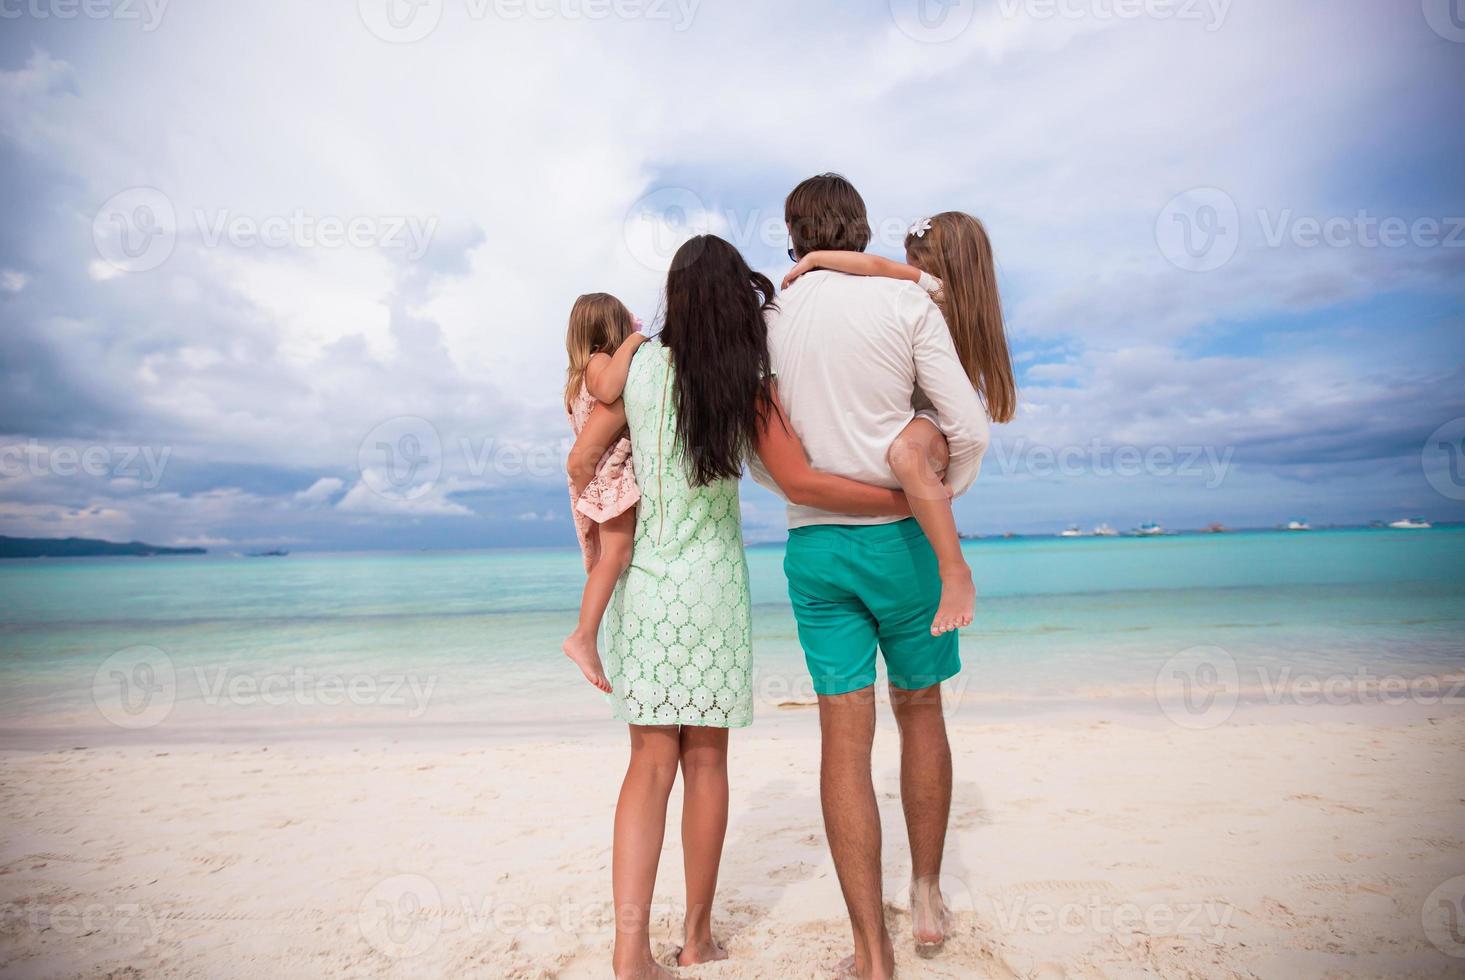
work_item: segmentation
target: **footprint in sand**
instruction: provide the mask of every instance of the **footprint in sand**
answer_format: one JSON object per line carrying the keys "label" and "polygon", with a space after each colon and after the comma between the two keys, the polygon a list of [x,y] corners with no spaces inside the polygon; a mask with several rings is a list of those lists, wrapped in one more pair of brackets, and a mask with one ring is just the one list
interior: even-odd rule
{"label": "footprint in sand", "polygon": [[811,876],[816,869],[813,865],[801,861],[791,865],[785,865],[777,868],[767,875],[770,880],[781,882],[788,882],[805,880]]}

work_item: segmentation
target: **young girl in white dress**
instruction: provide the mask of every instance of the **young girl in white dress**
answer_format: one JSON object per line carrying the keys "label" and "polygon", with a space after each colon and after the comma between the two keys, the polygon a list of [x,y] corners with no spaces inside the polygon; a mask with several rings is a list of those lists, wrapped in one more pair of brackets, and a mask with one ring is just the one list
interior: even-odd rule
{"label": "young girl in white dress", "polygon": [[[825,269],[849,274],[904,279],[918,283],[928,291],[942,311],[963,367],[985,403],[992,422],[1009,422],[1015,413],[1016,390],[996,278],[993,251],[985,228],[977,218],[961,212],[943,212],[915,224],[904,239],[908,265],[873,255],[847,251],[816,251],[804,256],[783,280],[784,289],[806,271]],[[941,601],[931,627],[933,635],[970,625],[974,611],[975,590],[970,569],[962,553],[949,497],[941,483],[947,445],[933,414],[928,411],[914,419],[890,447],[887,459],[938,559],[943,587]],[[929,407],[917,393],[918,409]]]}

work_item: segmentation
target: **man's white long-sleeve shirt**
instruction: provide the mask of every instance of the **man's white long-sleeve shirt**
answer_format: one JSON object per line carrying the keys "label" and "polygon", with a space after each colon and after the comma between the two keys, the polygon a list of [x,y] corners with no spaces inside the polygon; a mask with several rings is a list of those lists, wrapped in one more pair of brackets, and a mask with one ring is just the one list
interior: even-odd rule
{"label": "man's white long-sleeve shirt", "polygon": [[[909,281],[818,271],[805,274],[779,296],[778,308],[768,315],[770,348],[780,399],[814,469],[893,489],[898,487],[886,458],[890,445],[916,414],[912,400],[919,390],[934,408],[951,450],[946,483],[958,494],[968,490],[976,478],[991,435],[987,414],[959,360],[942,314],[923,287]],[[897,518],[840,515],[790,503],[787,516],[790,528],[819,524],[882,524]],[[778,493],[779,489],[755,454],[751,467],[754,479]]]}

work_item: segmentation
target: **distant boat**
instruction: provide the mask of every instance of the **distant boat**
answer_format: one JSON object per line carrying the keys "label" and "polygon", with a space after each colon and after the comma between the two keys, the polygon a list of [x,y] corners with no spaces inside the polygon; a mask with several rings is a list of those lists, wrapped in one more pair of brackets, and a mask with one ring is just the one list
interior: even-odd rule
{"label": "distant boat", "polygon": [[1432,524],[1422,518],[1411,518],[1399,520],[1389,523],[1388,527],[1392,529],[1428,529],[1432,528]]}
{"label": "distant boat", "polygon": [[1094,536],[1107,537],[1119,536],[1119,532],[1106,523],[1103,523],[1095,528],[1093,532]]}
{"label": "distant boat", "polygon": [[1292,531],[1308,531],[1313,530],[1306,519],[1295,519],[1286,524],[1286,529]]}
{"label": "distant boat", "polygon": [[289,551],[281,549],[272,549],[272,550],[250,553],[248,557],[284,557],[289,555]]}
{"label": "distant boat", "polygon": [[1134,533],[1139,536],[1157,536],[1165,533],[1163,528],[1160,524],[1153,522],[1146,522],[1138,527]]}
{"label": "distant boat", "polygon": [[1204,529],[1205,533],[1230,533],[1231,529],[1220,523],[1212,523]]}
{"label": "distant boat", "polygon": [[1071,525],[1058,534],[1060,537],[1069,538],[1077,538],[1086,536],[1084,532],[1080,529],[1078,525]]}

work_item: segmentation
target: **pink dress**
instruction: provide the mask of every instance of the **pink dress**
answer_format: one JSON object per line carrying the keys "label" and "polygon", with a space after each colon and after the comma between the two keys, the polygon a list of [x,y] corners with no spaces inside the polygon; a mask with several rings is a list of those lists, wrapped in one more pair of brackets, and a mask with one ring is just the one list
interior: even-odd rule
{"label": "pink dress", "polygon": [[[578,498],[571,492],[572,513],[587,572],[598,558],[600,552],[599,525],[634,508],[642,497],[633,470],[631,441],[623,436],[607,451],[599,462],[595,476]],[[569,412],[570,424],[577,438],[598,402],[583,385]]]}

